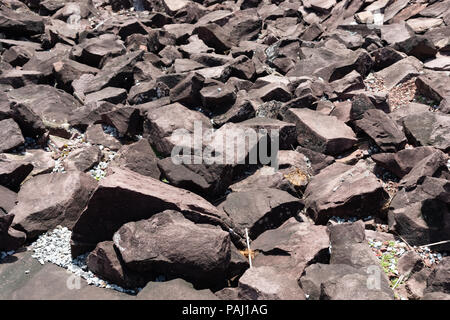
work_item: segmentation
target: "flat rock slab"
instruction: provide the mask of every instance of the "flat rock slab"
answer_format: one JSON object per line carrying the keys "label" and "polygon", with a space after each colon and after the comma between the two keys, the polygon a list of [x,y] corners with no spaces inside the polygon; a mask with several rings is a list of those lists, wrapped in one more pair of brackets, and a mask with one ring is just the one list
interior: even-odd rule
{"label": "flat rock slab", "polygon": [[413,114],[404,118],[403,121],[405,132],[409,140],[416,146],[432,146],[445,152],[450,151],[450,115],[430,112],[422,112],[424,113]]}
{"label": "flat rock slab", "polygon": [[247,270],[239,280],[239,298],[246,300],[305,300],[305,296],[303,291],[297,283],[296,278],[280,274],[278,270],[272,267],[263,266],[261,267],[254,267]]}
{"label": "flat rock slab", "polygon": [[198,290],[194,289],[193,285],[190,283],[181,279],[175,279],[170,281],[162,282],[150,282],[141,290],[137,296],[137,300],[218,300],[218,297],[212,293],[209,289]]}
{"label": "flat rock slab", "polygon": [[[84,279],[78,277],[62,268],[52,264],[41,265],[37,260],[31,257],[32,252],[24,252],[16,253],[0,262],[0,299],[5,300],[127,300],[134,297],[112,290],[100,288],[88,285]],[[76,287],[79,283],[79,288]]]}
{"label": "flat rock slab", "polygon": [[36,176],[26,182],[22,187],[18,195],[18,203],[10,212],[15,215],[13,225],[16,229],[26,231],[28,238],[34,238],[43,233],[54,228],[59,225],[72,228],[80,216],[97,184],[93,178],[80,172],[77,171],[69,173],[51,173]]}

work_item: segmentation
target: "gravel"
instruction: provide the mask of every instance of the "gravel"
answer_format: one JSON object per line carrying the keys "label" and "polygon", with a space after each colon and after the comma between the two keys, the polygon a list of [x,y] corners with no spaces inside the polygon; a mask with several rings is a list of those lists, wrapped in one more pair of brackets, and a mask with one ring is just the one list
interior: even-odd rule
{"label": "gravel", "polygon": [[58,226],[53,230],[42,235],[33,243],[29,246],[28,250],[32,250],[34,252],[32,256],[34,259],[38,260],[40,264],[52,263],[66,269],[72,273],[86,280],[89,285],[93,285],[97,287],[110,289],[129,294],[137,294],[142,288],[138,288],[133,290],[123,288],[115,284],[113,284],[99,278],[87,268],[86,260],[89,253],[81,255],[74,259],[71,256],[71,249],[70,245],[71,231],[65,227]]}

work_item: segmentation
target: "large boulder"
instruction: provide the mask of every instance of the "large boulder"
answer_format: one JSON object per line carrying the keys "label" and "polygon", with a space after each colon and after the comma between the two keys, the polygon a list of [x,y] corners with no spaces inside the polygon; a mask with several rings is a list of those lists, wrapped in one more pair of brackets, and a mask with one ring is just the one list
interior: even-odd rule
{"label": "large boulder", "polygon": [[253,266],[270,266],[278,268],[285,274],[290,274],[295,277],[301,275],[305,267],[311,263],[320,262],[328,262],[329,258],[329,244],[330,240],[325,226],[316,225],[306,222],[299,222],[296,217],[292,217],[277,229],[269,230],[263,233],[251,243],[252,249],[258,252],[253,262]]}
{"label": "large boulder", "polygon": [[383,152],[394,152],[403,148],[407,141],[403,131],[397,125],[385,112],[375,109],[366,111],[363,115],[361,119],[355,122],[356,126],[367,134],[380,148]]}
{"label": "large boulder", "polygon": [[[424,245],[441,241],[447,240],[449,232],[450,222],[450,214],[449,207],[450,199],[448,190],[450,186],[449,180],[430,177],[424,177],[423,181],[414,190],[408,191],[404,188],[395,195],[390,204],[388,216],[389,224],[389,228],[395,231],[407,241],[411,245]],[[435,246],[435,249],[449,250],[450,245],[446,244]]]}
{"label": "large boulder", "polygon": [[351,148],[357,141],[355,133],[343,122],[332,116],[328,116],[316,111],[308,109],[290,109],[286,112],[285,121],[295,123],[297,128],[297,139],[300,145],[315,151],[331,155],[337,155]]}
{"label": "large boulder", "polygon": [[0,152],[8,151],[22,145],[25,141],[23,137],[19,127],[16,122],[12,119],[6,119],[0,121],[0,136],[7,138],[2,140],[0,143]]}
{"label": "large boulder", "polygon": [[124,288],[132,288],[132,289],[143,286],[147,283],[145,277],[140,275],[137,273],[130,270],[124,265],[120,254],[112,241],[105,241],[99,243],[95,249],[87,256],[87,265],[90,271],[91,271],[101,278],[111,282]]}
{"label": "large boulder", "polygon": [[305,295],[303,291],[299,286],[295,278],[288,275],[282,274],[274,267],[263,266],[259,267],[254,267],[247,270],[239,280],[239,286],[238,284],[239,291],[238,295],[240,299],[247,300],[305,300]]}
{"label": "large boulder", "polygon": [[227,231],[231,223],[230,219],[201,197],[185,190],[174,187],[153,178],[141,175],[128,169],[112,168],[110,174],[100,181],[98,187],[93,194],[86,208],[81,215],[73,229],[72,240],[72,255],[75,257],[94,248],[98,242],[111,240],[114,233],[125,223],[149,218],[156,213],[169,209],[179,211],[195,222],[208,223],[222,226]]}
{"label": "large boulder", "polygon": [[219,208],[234,221],[236,227],[235,232],[242,235],[245,235],[245,228],[248,228],[249,238],[254,239],[263,232],[270,229],[274,229],[280,226],[285,221],[291,217],[297,215],[299,211],[303,208],[302,202],[297,198],[284,191],[275,189],[265,188],[230,193],[224,202],[220,204]]}
{"label": "large boulder", "polygon": [[450,151],[450,115],[432,112],[424,112],[420,113],[412,114],[403,119],[403,124],[406,135],[411,143],[416,146],[432,146],[445,152]]}
{"label": "large boulder", "polygon": [[8,99],[11,104],[11,109],[15,120],[19,125],[24,135],[33,136],[42,132],[37,128],[43,126],[47,129],[56,133],[63,134],[68,126],[69,118],[74,111],[82,106],[74,97],[63,91],[48,85],[28,85],[21,88],[12,90],[7,93]]}
{"label": "large boulder", "polygon": [[321,224],[326,223],[328,219],[334,216],[343,217],[357,216],[362,217],[377,214],[379,210],[385,203],[388,199],[388,195],[374,174],[369,170],[364,162],[360,161],[354,166],[347,165],[340,163],[335,163],[322,170],[320,173],[312,178],[304,193],[305,206],[309,215],[313,218],[315,222]]}
{"label": "large boulder", "polygon": [[153,216],[149,219],[126,223],[113,235],[114,243],[121,255],[126,266],[133,270],[158,275],[162,274],[169,277],[181,277],[200,285],[206,286],[221,282],[225,279],[227,267],[230,261],[230,235],[219,227],[205,224],[197,224],[185,218],[182,213],[171,210],[167,210]]}
{"label": "large boulder", "polygon": [[82,173],[76,171],[68,173],[53,173],[38,175],[26,181],[21,188],[18,195],[18,204],[10,212],[15,215],[13,223],[14,228],[25,232],[28,238],[34,238],[43,233],[54,228],[59,225],[72,229],[80,216],[86,205],[96,186],[96,181],[92,178]]}

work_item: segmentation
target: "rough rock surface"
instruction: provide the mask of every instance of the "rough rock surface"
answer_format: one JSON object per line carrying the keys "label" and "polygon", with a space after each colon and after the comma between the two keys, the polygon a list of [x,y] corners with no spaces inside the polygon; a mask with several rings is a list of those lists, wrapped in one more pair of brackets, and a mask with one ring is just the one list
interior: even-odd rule
{"label": "rough rock surface", "polygon": [[203,224],[196,224],[185,218],[180,212],[166,210],[146,220],[142,220],[125,224],[113,235],[114,243],[120,253],[125,265],[131,269],[140,272],[147,272],[156,275],[162,274],[171,277],[181,277],[201,285],[211,285],[220,281],[230,261],[230,237],[228,233],[222,230],[217,226],[215,227]]}
{"label": "rough rock surface", "polygon": [[[450,0],[306,0],[302,1],[282,0],[71,0],[13,0],[0,2],[0,234],[0,299],[183,299],[417,299],[448,299],[449,202],[450,100]],[[66,282],[68,276],[61,266],[82,280],[79,290],[68,290]],[[380,271],[380,289],[372,290],[366,284]],[[33,257],[23,253],[25,246],[34,249]]]}

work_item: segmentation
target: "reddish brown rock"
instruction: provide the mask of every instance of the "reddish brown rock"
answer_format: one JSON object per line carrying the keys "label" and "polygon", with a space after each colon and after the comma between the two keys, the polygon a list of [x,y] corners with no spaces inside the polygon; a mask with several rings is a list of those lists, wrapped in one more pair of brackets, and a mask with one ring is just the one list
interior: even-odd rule
{"label": "reddish brown rock", "polygon": [[380,148],[383,152],[394,152],[402,149],[405,145],[407,141],[403,132],[397,124],[384,112],[380,110],[374,109],[373,110],[369,110],[364,113],[362,119],[355,122],[356,126],[367,134]]}
{"label": "reddish brown rock", "polygon": [[18,205],[11,210],[11,214],[15,214],[14,223],[14,228],[25,232],[28,238],[34,238],[43,233],[54,228],[59,225],[72,229],[85,207],[96,186],[96,181],[92,178],[80,172],[75,172],[71,173],[54,173],[39,175],[29,180],[22,186],[18,195]]}
{"label": "reddish brown rock", "polygon": [[297,127],[297,139],[299,144],[312,150],[332,155],[336,155],[352,147],[357,141],[356,137],[352,129],[343,122],[332,116],[327,116],[315,111],[307,109],[290,109],[286,112],[285,121],[295,123]]}
{"label": "reddish brown rock", "polygon": [[282,274],[274,267],[261,266],[248,269],[239,280],[239,293],[238,295],[240,299],[247,300],[305,300],[305,295],[303,291],[297,283],[295,277]]}
{"label": "reddish brown rock", "polygon": [[380,183],[373,173],[369,171],[364,162],[360,162],[354,166],[337,163],[331,165],[324,169],[317,175],[313,177],[304,194],[307,211],[316,223],[324,224],[332,216],[344,217],[355,216],[361,217],[376,214],[388,199],[388,196]]}
{"label": "reddish brown rock", "polygon": [[265,188],[263,189],[253,190],[237,192],[229,194],[224,202],[219,206],[234,222],[236,227],[235,232],[242,235],[245,235],[245,228],[248,228],[248,234],[251,239],[255,239],[263,232],[270,229],[274,229],[281,225],[286,220],[295,215],[303,208],[303,204],[296,198],[284,191],[273,189]]}
{"label": "reddish brown rock", "polygon": [[105,241],[99,243],[95,249],[87,256],[87,265],[90,271],[94,272],[99,277],[125,288],[132,288],[132,289],[143,286],[147,283],[144,277],[130,270],[123,265],[122,259],[112,241]]}
{"label": "reddish brown rock", "polygon": [[182,213],[171,210],[167,210],[153,216],[149,219],[136,222],[130,222],[122,226],[114,235],[114,243],[121,255],[126,266],[133,270],[157,275],[162,274],[172,277],[181,277],[203,286],[220,282],[225,275],[225,271],[230,261],[230,235],[219,227],[202,224],[196,224],[184,217]]}
{"label": "reddish brown rock", "polygon": [[[227,231],[231,224],[230,219],[220,212],[212,205],[202,198],[188,191],[174,187],[150,177],[144,176],[129,170],[113,168],[111,174],[101,180],[84,211],[73,228],[72,241],[72,255],[75,257],[94,248],[98,242],[111,240],[114,233],[125,223],[149,218],[153,215],[167,209],[177,210],[196,222],[209,223],[223,226]],[[105,221],[99,225],[98,221]]]}
{"label": "reddish brown rock", "polygon": [[10,151],[10,150],[22,145],[25,141],[23,137],[20,129],[16,122],[12,119],[6,119],[0,121],[0,135],[5,138],[0,143],[0,152]]}

